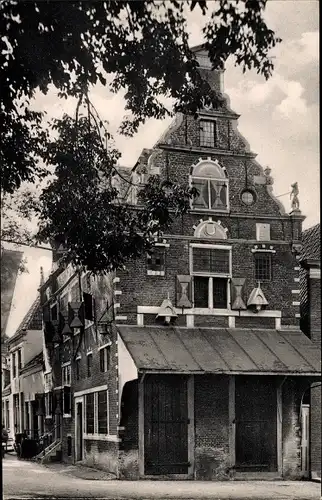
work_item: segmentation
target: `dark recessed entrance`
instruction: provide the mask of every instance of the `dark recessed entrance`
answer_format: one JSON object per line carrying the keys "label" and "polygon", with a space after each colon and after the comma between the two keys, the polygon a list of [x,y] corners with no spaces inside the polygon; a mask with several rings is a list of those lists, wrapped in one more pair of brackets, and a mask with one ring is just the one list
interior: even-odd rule
{"label": "dark recessed entrance", "polygon": [[269,377],[253,376],[246,377],[242,376],[236,378],[235,408],[236,414],[236,470],[253,472],[257,471],[264,472],[273,472],[277,471],[277,392],[274,378]]}
{"label": "dark recessed entrance", "polygon": [[188,425],[187,402],[187,378],[179,375],[151,375],[146,377],[144,391],[144,422],[145,475],[188,474]]}

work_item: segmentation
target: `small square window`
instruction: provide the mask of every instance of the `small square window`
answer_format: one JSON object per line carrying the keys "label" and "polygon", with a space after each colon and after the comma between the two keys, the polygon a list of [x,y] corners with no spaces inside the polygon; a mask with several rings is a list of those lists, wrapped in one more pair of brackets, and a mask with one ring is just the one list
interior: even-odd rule
{"label": "small square window", "polygon": [[164,276],[165,274],[165,248],[163,247],[154,247],[151,251],[151,253],[147,255],[147,274],[150,275],[159,275]]}
{"label": "small square window", "polygon": [[267,253],[259,253],[255,254],[255,279],[261,282],[262,281],[270,281],[272,276],[272,267],[271,254]]}

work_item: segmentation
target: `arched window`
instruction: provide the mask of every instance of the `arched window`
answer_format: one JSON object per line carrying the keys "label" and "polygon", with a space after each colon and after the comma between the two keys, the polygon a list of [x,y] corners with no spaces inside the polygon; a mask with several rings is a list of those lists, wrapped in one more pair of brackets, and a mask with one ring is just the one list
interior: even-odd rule
{"label": "arched window", "polygon": [[228,180],[224,171],[217,161],[214,161],[210,160],[201,160],[193,169],[191,177],[191,185],[197,189],[199,194],[193,199],[192,208],[197,209],[218,211],[223,212],[227,212],[229,207],[228,188]]}

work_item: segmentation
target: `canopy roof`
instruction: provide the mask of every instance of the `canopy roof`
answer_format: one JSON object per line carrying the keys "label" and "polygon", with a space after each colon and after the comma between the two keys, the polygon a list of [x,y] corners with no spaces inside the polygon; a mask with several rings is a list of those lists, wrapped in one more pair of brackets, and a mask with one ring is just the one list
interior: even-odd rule
{"label": "canopy roof", "polygon": [[286,375],[321,376],[321,357],[320,350],[300,331],[287,331],[244,329],[202,328],[196,328],[117,326],[119,333],[136,366],[140,371],[166,373],[194,373]]}

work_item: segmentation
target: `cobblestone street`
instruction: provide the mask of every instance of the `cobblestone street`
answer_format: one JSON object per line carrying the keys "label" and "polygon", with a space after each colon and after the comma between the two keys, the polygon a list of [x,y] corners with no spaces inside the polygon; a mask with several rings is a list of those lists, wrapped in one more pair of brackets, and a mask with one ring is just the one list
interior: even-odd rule
{"label": "cobblestone street", "polygon": [[255,500],[273,499],[278,500],[316,500],[321,498],[321,485],[313,482],[261,481],[244,482],[240,481],[231,482],[143,481],[138,482],[101,479],[105,476],[93,470],[91,475],[87,468],[55,464],[45,466],[27,461],[20,461],[13,455],[6,455],[3,461],[3,500],[16,499],[31,499],[43,498],[47,499],[74,498],[139,499],[199,499],[226,500],[230,499]]}

